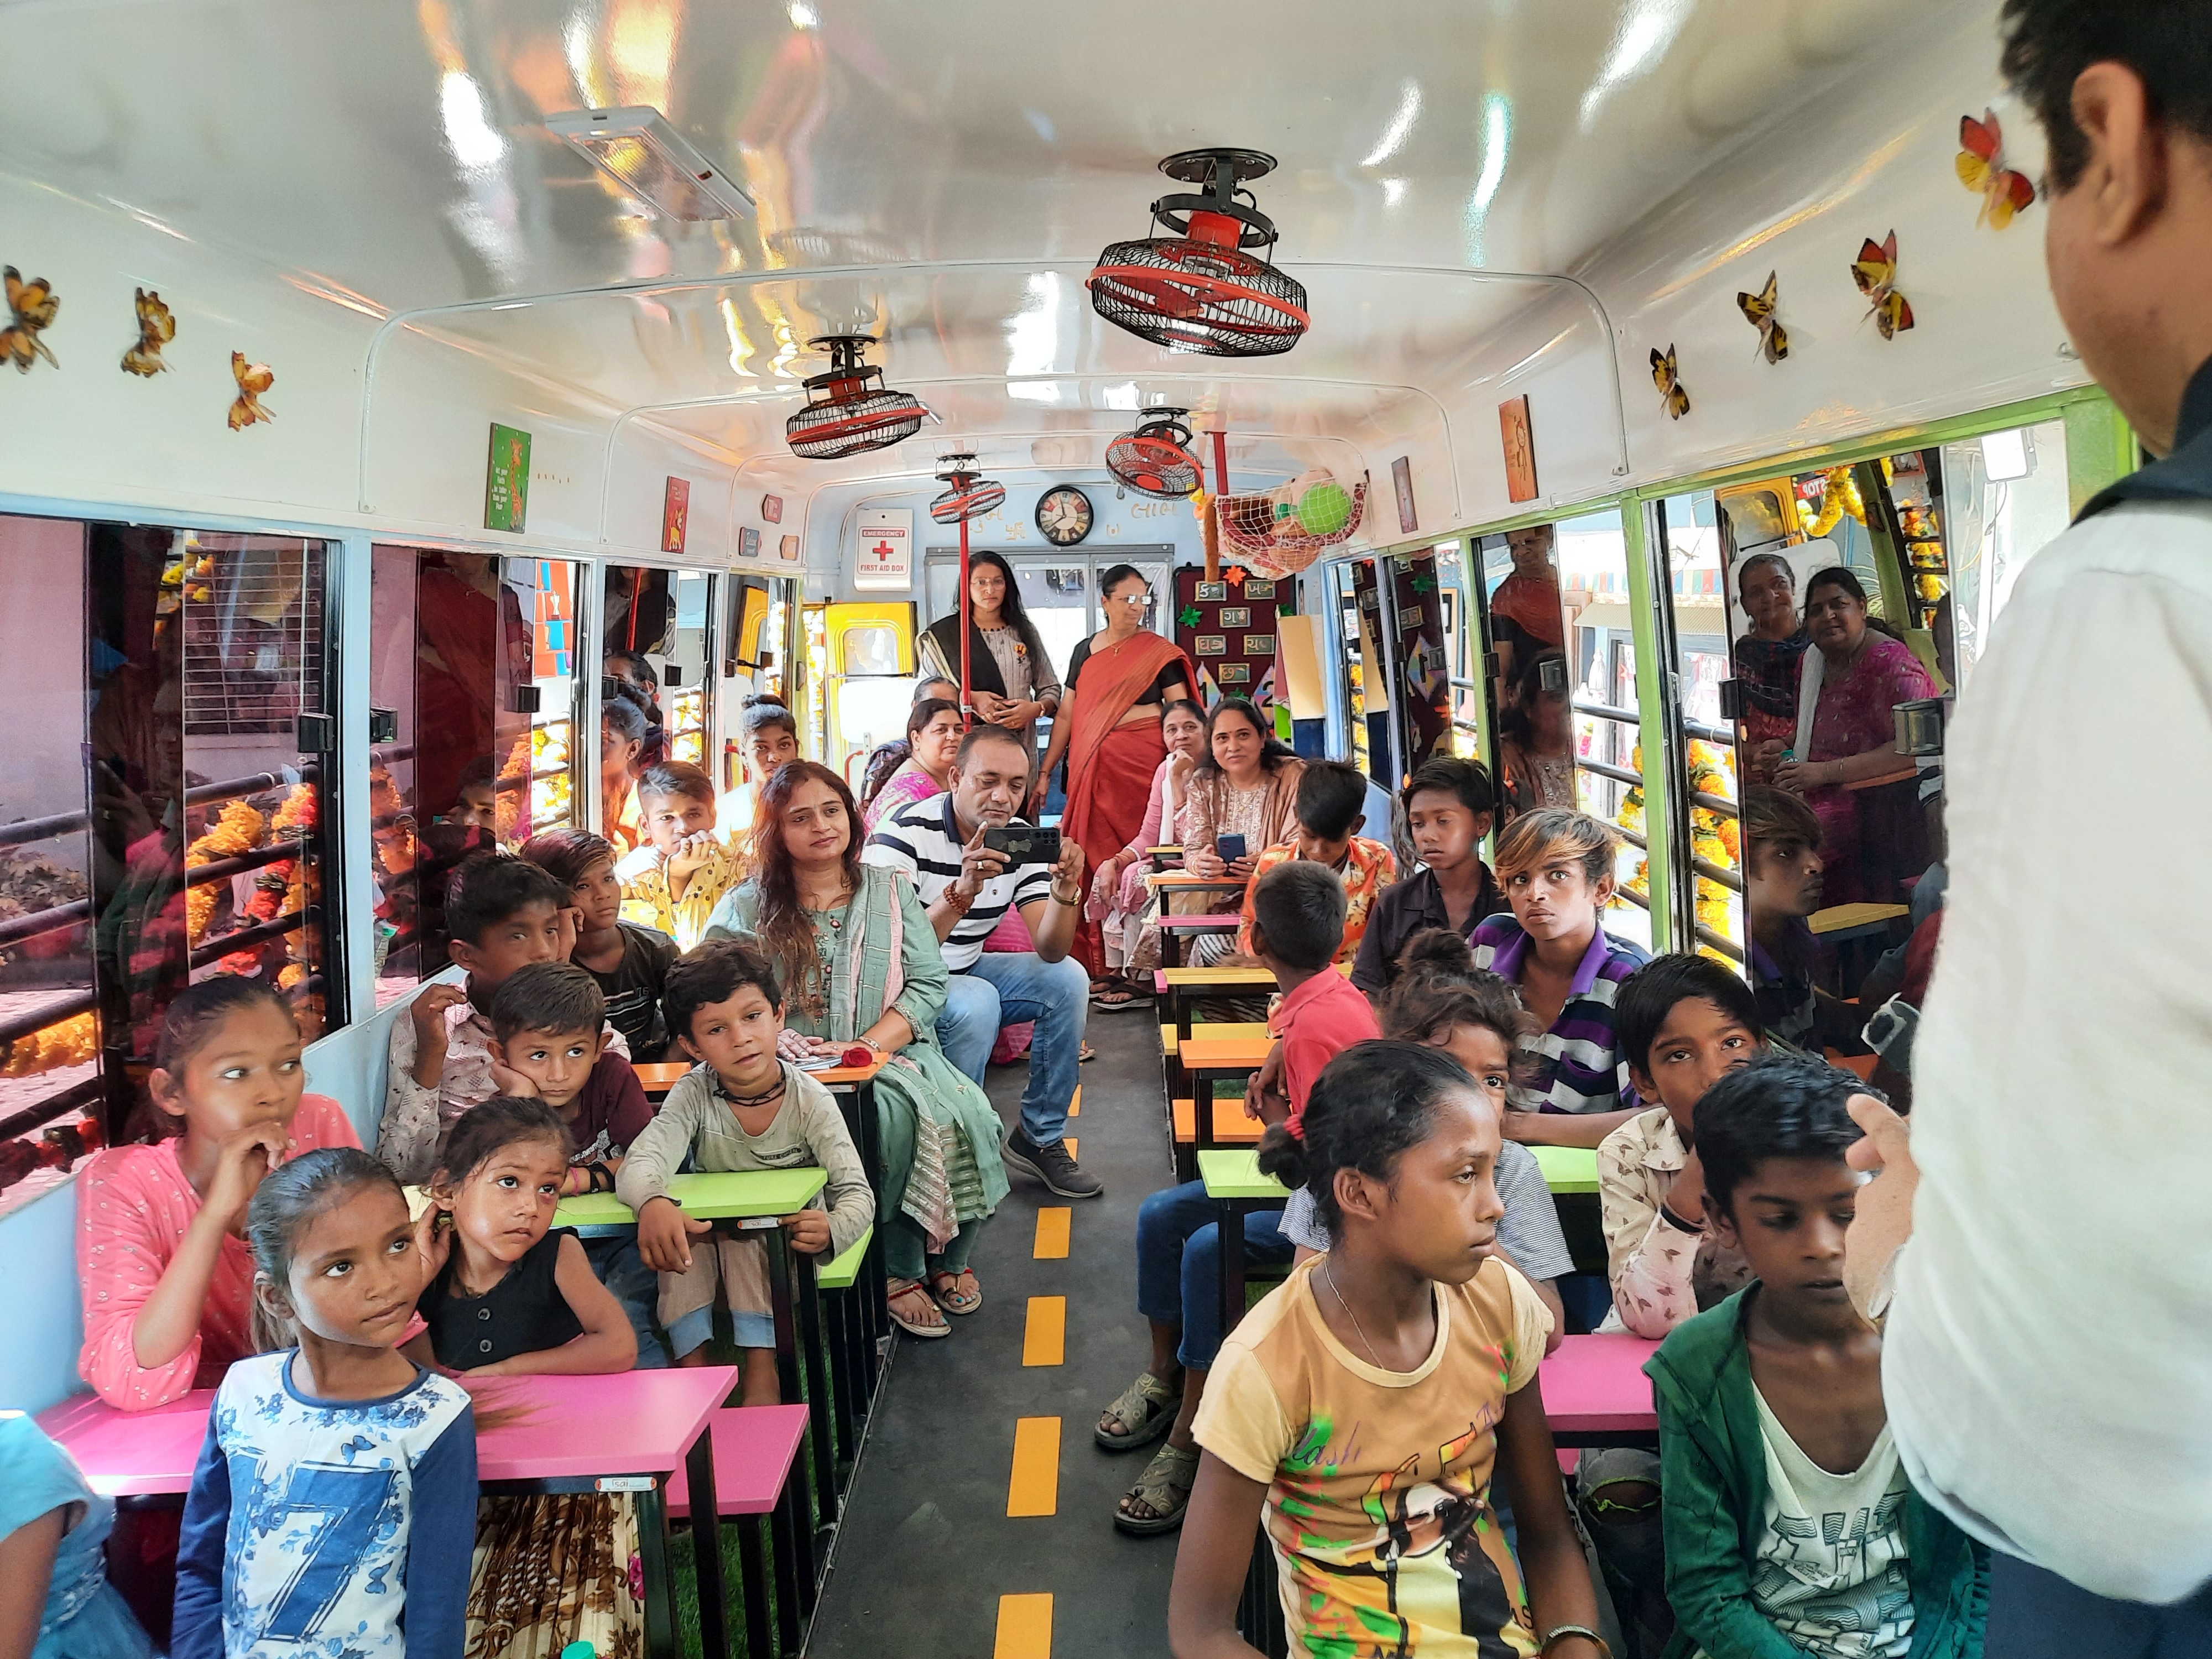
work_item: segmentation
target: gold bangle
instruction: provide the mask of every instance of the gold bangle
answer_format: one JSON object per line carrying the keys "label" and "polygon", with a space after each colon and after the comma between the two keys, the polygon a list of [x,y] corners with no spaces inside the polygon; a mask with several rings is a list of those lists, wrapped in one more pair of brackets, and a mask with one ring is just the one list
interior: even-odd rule
{"label": "gold bangle", "polygon": [[1601,1633],[1596,1631],[1578,1624],[1564,1624],[1553,1627],[1544,1638],[1540,1648],[1540,1656],[1548,1656],[1555,1644],[1561,1640],[1571,1637],[1584,1638],[1595,1644],[1605,1659],[1613,1659],[1611,1649]]}

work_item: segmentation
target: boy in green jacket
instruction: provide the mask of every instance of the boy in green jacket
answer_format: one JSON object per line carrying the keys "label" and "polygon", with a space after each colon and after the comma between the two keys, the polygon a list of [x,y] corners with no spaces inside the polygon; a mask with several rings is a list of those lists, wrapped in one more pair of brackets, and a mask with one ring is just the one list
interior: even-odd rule
{"label": "boy in green jacket", "polygon": [[1881,1388],[1881,1334],[1856,1314],[1843,1287],[1844,1245],[1862,1178],[1846,1165],[1844,1150],[1861,1135],[1844,1103],[1863,1089],[1856,1078],[1816,1060],[1777,1057],[1725,1075],[1696,1104],[1693,1126],[1705,1176],[1707,1218],[1720,1243],[1741,1251],[1758,1279],[1748,1287],[1675,1328],[1645,1368],[1653,1380],[1660,1426],[1667,1591],[1679,1623],[1664,1659],[1969,1659],[1982,1653],[1988,1573],[1987,1553],[1911,1490],[1890,1436]]}

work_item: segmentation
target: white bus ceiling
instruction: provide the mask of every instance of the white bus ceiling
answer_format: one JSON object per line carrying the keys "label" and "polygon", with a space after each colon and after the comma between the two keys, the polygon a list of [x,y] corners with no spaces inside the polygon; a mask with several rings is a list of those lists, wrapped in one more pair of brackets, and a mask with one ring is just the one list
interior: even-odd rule
{"label": "white bus ceiling", "polygon": [[[1098,452],[1140,404],[1188,404],[1200,429],[1229,429],[1233,484],[1265,484],[1316,464],[1378,482],[1364,543],[1395,538],[1389,469],[1407,455],[1425,536],[1508,514],[1496,405],[1529,394],[1543,507],[2080,384],[2040,277],[2040,213],[1992,232],[1953,173],[1959,116],[1997,108],[2018,167],[2036,175],[2040,139],[1996,82],[1994,4],[1710,0],[1333,5],[1217,3],[1162,19],[1101,6],[603,0],[162,2],[0,7],[13,73],[0,204],[0,259],[53,283],[63,306],[46,339],[62,365],[1,381],[0,499],[137,507],[483,542],[483,432],[496,419],[535,434],[528,546],[629,554],[657,547],[665,475],[692,479],[691,560],[735,564],[741,526],[804,532],[810,569],[835,568],[851,488],[815,507],[822,487],[900,479],[919,492],[956,438],[1010,483],[1103,476]],[[1310,291],[1311,332],[1286,356],[1244,362],[1164,353],[1094,317],[1082,282],[1102,245],[1144,232],[1164,154],[1228,143],[1279,157],[1255,194],[1282,233],[1276,258]],[[560,111],[648,103],[756,198],[753,218],[694,224],[647,216],[543,124]],[[818,362],[804,341],[830,331],[872,331],[889,383],[921,396],[938,419],[899,448],[837,465],[795,460],[781,428]],[[1847,269],[1863,239],[1895,229],[1917,329],[1884,342]],[[168,372],[143,381],[118,373],[137,285],[159,290],[179,322]],[[1735,301],[1777,270],[1791,356],[1766,365]],[[272,423],[228,431],[232,349],[273,368]],[[1669,422],[1647,371],[1648,351],[1673,343],[1693,411]],[[781,530],[761,526],[758,496],[787,498]]]}

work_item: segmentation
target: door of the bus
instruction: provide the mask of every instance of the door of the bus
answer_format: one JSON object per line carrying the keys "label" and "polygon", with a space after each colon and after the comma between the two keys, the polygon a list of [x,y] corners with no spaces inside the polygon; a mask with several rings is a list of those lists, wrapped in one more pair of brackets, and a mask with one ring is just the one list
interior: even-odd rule
{"label": "door of the bus", "polygon": [[902,738],[915,671],[915,606],[911,600],[834,603],[823,607],[825,673],[822,701],[826,720],[822,757],[857,792],[867,756],[877,745]]}

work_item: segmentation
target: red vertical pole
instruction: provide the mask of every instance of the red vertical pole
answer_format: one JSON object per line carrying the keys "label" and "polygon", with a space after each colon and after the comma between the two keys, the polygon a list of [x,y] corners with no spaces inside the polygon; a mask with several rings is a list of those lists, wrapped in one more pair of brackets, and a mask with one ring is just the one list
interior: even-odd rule
{"label": "red vertical pole", "polygon": [[973,726],[970,646],[972,605],[969,588],[969,533],[968,519],[964,515],[959,521],[960,551],[959,586],[961,702],[964,729]]}
{"label": "red vertical pole", "polygon": [[1215,472],[1215,494],[1218,498],[1227,495],[1226,449],[1226,439],[1225,429],[1216,429],[1212,434]]}

